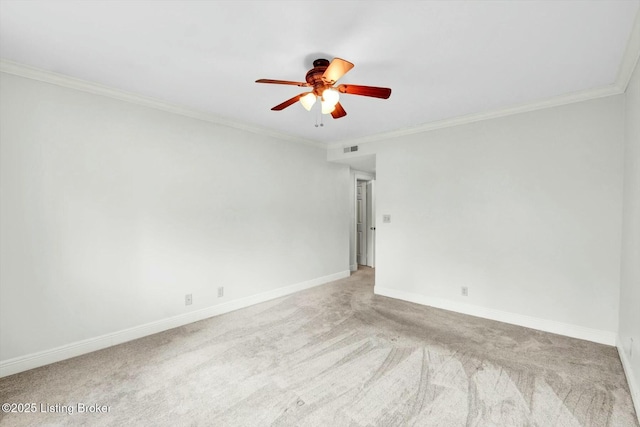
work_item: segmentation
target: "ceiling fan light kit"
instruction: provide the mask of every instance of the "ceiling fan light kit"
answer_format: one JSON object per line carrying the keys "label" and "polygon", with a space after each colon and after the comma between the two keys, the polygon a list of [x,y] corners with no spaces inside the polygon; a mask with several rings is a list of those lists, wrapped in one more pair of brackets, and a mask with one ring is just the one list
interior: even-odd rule
{"label": "ceiling fan light kit", "polygon": [[313,92],[310,92],[300,98],[300,102],[307,111],[310,111],[314,104],[315,104],[317,97]]}
{"label": "ceiling fan light kit", "polygon": [[342,84],[338,86],[333,86],[338,80],[354,67],[354,63],[335,57],[331,62],[325,59],[316,59],[313,63],[314,68],[308,71],[305,78],[306,82],[301,82],[267,79],[258,79],[255,83],[281,84],[312,88],[311,92],[305,92],[297,95],[272,108],[275,111],[279,111],[299,101],[308,112],[320,97],[322,114],[331,114],[334,119],[344,117],[347,113],[339,102],[340,94],[349,94],[386,99],[391,95],[391,89],[380,87]]}

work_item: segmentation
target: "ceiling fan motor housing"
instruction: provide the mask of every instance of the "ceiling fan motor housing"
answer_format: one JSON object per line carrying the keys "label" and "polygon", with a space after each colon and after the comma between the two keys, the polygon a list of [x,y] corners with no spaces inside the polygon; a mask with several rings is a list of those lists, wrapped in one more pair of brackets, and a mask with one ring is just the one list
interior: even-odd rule
{"label": "ceiling fan motor housing", "polygon": [[322,93],[327,86],[322,77],[325,71],[328,67],[330,63],[327,59],[316,59],[313,63],[314,68],[308,71],[306,75],[306,81],[313,89],[314,94],[318,96],[322,96]]}

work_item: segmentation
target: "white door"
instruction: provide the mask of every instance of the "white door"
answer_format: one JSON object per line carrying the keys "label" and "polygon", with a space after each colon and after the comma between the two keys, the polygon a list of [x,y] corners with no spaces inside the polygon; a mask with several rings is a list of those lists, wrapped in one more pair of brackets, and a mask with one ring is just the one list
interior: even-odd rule
{"label": "white door", "polygon": [[366,244],[367,242],[366,251],[366,265],[373,268],[374,267],[375,251],[375,195],[374,191],[375,187],[375,181],[371,180],[366,183],[366,220],[367,230]]}
{"label": "white door", "polygon": [[361,265],[367,265],[367,238],[366,213],[367,202],[366,183],[362,181],[358,181],[357,186],[356,209],[356,247],[357,263]]}

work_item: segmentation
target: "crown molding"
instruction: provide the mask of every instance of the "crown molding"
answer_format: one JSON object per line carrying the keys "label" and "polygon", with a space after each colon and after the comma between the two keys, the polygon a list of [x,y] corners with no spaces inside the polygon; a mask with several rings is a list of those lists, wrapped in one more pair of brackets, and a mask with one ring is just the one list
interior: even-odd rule
{"label": "crown molding", "polygon": [[382,142],[405,136],[492,119],[580,102],[624,93],[640,57],[640,9],[636,14],[631,32],[616,80],[613,84],[599,88],[575,92],[538,101],[495,110],[450,118],[415,126],[358,138],[342,140],[325,144],[320,142],[298,137],[274,130],[232,120],[201,111],[143,96],[72,77],[5,60],[0,60],[0,71],[32,79],[137,104],[156,109],[253,133],[290,141],[328,150],[349,145],[359,145],[374,142]]}
{"label": "crown molding", "polygon": [[528,112],[570,104],[620,94],[625,91],[617,85],[613,84],[600,88],[576,92],[539,101],[490,111],[471,114],[427,123],[418,126],[381,133],[360,138],[344,140],[328,144],[328,149],[354,145],[360,145],[373,142],[382,142],[404,136],[436,130],[451,127]]}
{"label": "crown molding", "polygon": [[1,72],[56,85],[111,98],[183,116],[261,135],[303,144],[326,150],[326,144],[298,137],[266,128],[224,118],[213,114],[129,92],[73,77],[2,59],[0,63],[0,72]]}
{"label": "crown molding", "polygon": [[640,57],[640,7],[636,14],[634,22],[620,68],[616,81],[616,86],[623,92],[625,92],[630,81],[631,77]]}
{"label": "crown molding", "polygon": [[330,143],[326,146],[329,150],[346,146],[388,141],[399,137],[477,122],[502,117],[580,102],[595,99],[622,94],[625,92],[640,56],[640,8],[635,17],[634,22],[616,80],[613,84],[598,88],[580,91],[550,98],[535,102],[484,112],[461,116],[423,124],[413,127],[398,129],[393,131],[381,133],[360,138],[348,139]]}

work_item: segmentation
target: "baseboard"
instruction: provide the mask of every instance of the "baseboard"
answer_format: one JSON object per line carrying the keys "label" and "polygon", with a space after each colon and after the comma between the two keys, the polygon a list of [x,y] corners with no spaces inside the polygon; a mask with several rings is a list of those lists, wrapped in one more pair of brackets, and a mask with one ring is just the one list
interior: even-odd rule
{"label": "baseboard", "polygon": [[357,271],[358,267],[358,265],[356,264],[352,264],[354,265],[350,265],[350,271],[355,272],[353,271]]}
{"label": "baseboard", "polygon": [[640,384],[632,369],[631,363],[624,348],[623,344],[618,336],[616,341],[616,345],[627,381],[637,417],[640,423]]}
{"label": "baseboard", "polygon": [[51,349],[11,359],[0,361],[0,378],[81,355],[184,325],[274,299],[350,276],[350,271],[345,270],[340,272],[303,282],[279,288],[269,291],[202,309],[193,311],[168,318],[77,342]]}
{"label": "baseboard", "polygon": [[373,289],[375,294],[433,307],[512,324],[543,331],[613,346],[616,344],[616,332],[593,329],[560,322],[482,307],[443,299],[428,297],[423,295],[390,288],[377,286]]}

